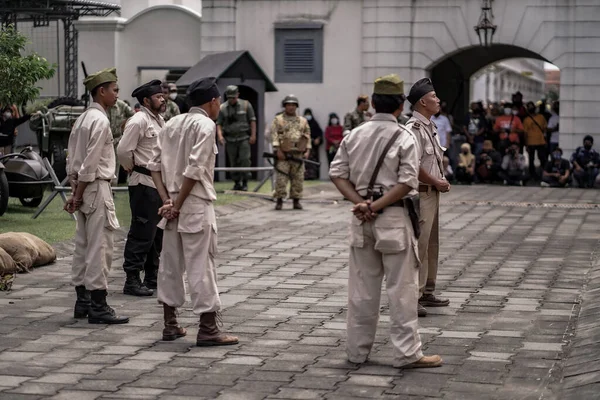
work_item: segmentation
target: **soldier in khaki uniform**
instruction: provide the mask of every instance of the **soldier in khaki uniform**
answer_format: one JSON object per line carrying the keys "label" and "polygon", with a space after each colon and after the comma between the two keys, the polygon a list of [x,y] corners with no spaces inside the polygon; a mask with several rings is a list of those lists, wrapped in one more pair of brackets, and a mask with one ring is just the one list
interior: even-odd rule
{"label": "soldier in khaki uniform", "polygon": [[[330,177],[343,196],[355,204],[350,225],[350,245],[347,332],[347,350],[349,361],[360,364],[367,360],[375,338],[379,314],[382,281],[385,276],[390,309],[391,326],[390,335],[394,350],[394,366],[403,368],[432,367],[440,366],[443,360],[438,356],[423,356],[418,328],[417,308],[418,294],[418,268],[417,241],[410,215],[414,215],[414,223],[418,223],[412,198],[416,197],[418,185],[418,147],[412,134],[397,123],[397,118],[402,111],[405,98],[403,94],[403,82],[396,74],[380,77],[375,81],[372,103],[376,113],[369,122],[364,123],[344,138],[330,167]],[[383,162],[377,172],[376,167],[380,158]]]}
{"label": "soldier in khaki uniform", "polygon": [[128,322],[130,318],[117,316],[112,308],[107,305],[106,300],[108,283],[107,278],[111,266],[113,251],[113,231],[119,227],[115,211],[110,182],[114,178],[115,164],[114,141],[106,111],[116,103],[118,96],[116,69],[112,68],[89,75],[83,82],[92,95],[93,103],[74,123],[69,139],[68,148],[67,173],[70,179],[73,194],[64,207],[67,212],[77,214],[77,222],[72,271],[72,281],[76,288],[77,296],[74,313],[75,318],[88,318],[89,323],[119,324]]}
{"label": "soldier in khaki uniform", "polygon": [[164,97],[166,104],[165,110],[162,115],[165,122],[169,121],[173,117],[180,114],[179,106],[170,98],[170,90],[169,83],[163,82],[161,86]]}
{"label": "soldier in khaki uniform", "polygon": [[218,291],[214,258],[217,252],[217,224],[212,202],[217,199],[213,184],[215,160],[218,152],[216,141],[216,126],[214,122],[220,112],[220,95],[215,78],[205,78],[191,84],[186,93],[190,108],[189,113],[172,118],[160,132],[152,160],[147,167],[152,173],[153,179],[164,205],[158,211],[164,217],[158,226],[164,229],[163,245],[158,280],[158,301],[163,304],[165,326],[163,333],[163,340],[173,340],[186,335],[186,331],[177,324],[176,309],[185,303],[184,272],[187,276],[194,314],[200,314],[200,323],[196,342],[197,346],[229,345],[238,343],[238,338],[220,332],[217,322],[221,304]]}
{"label": "soldier in khaki uniform", "polygon": [[[227,101],[221,105],[221,110],[216,123],[218,140],[221,145],[225,145],[227,156],[231,167],[251,167],[251,147],[256,141],[256,117],[252,106],[249,101],[240,99],[238,86],[231,85],[226,88],[225,94]],[[247,181],[251,176],[251,172],[232,172],[231,175],[235,183],[232,190],[238,190],[247,191]]]}
{"label": "soldier in khaki uniform", "polygon": [[437,274],[439,253],[439,204],[440,194],[450,191],[450,183],[444,178],[443,159],[443,154],[446,149],[440,145],[435,124],[429,119],[440,110],[440,101],[437,97],[432,83],[427,77],[413,84],[407,100],[413,105],[413,115],[405,126],[413,132],[419,141],[420,151],[419,157],[420,161],[419,182],[421,221],[421,234],[419,240],[419,257],[422,264],[420,271],[420,296],[418,308],[418,316],[427,316],[426,307],[437,307],[449,305],[449,300],[440,298],[434,295]]}
{"label": "soldier in khaki uniform", "polygon": [[270,131],[273,149],[277,156],[275,166],[277,173],[275,185],[276,210],[282,210],[283,199],[287,196],[287,183],[290,182],[290,191],[289,196],[293,201],[293,209],[302,209],[300,202],[302,195],[305,169],[303,162],[287,160],[290,156],[296,159],[309,157],[311,146],[311,139],[310,128],[306,119],[296,114],[299,103],[295,95],[287,95],[282,102],[283,113],[276,116],[271,125]]}
{"label": "soldier in khaki uniform", "polygon": [[368,120],[370,116],[368,113],[369,105],[369,98],[365,95],[360,95],[356,101],[357,105],[355,109],[347,113],[344,118],[344,136],[364,122]]}
{"label": "soldier in khaki uniform", "polygon": [[[165,103],[159,80],[154,80],[135,89],[132,94],[142,106],[140,111],[127,121],[122,138],[117,147],[117,155],[120,163],[129,174],[129,201],[132,215],[131,222],[124,251],[124,262],[123,267],[127,276],[123,290],[124,294],[139,296],[151,296],[157,285],[157,277],[163,233],[161,229],[157,229],[157,225],[160,219],[158,212],[162,202],[152,179],[150,171],[146,168],[153,154],[153,149],[157,142],[159,132],[164,125],[164,121],[160,113],[164,111]],[[143,284],[140,278],[140,271],[145,271]]]}

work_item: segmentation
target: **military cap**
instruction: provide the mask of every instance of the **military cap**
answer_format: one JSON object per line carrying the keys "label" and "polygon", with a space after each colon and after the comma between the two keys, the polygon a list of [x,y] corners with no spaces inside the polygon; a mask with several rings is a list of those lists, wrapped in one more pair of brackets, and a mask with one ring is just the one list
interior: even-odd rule
{"label": "military cap", "polygon": [[228,85],[225,90],[225,94],[226,98],[233,97],[234,97],[239,94],[239,90],[237,86],[235,85]]}
{"label": "military cap", "polygon": [[105,83],[112,82],[117,82],[118,79],[116,73],[116,68],[108,68],[89,75],[82,81],[84,85],[88,91],[91,91],[97,87]]}
{"label": "military cap", "polygon": [[386,95],[403,95],[404,82],[400,78],[398,75],[394,74],[384,76],[380,77],[375,80],[373,94]]}
{"label": "military cap", "polygon": [[137,88],[132,92],[131,96],[137,99],[142,103],[144,98],[149,97],[155,94],[160,93],[162,94],[161,81],[159,80],[153,80]]}
{"label": "military cap", "polygon": [[299,102],[297,97],[295,95],[291,94],[285,97],[282,102],[282,107],[285,107],[286,104],[295,104],[298,106],[299,106]]}
{"label": "military cap", "polygon": [[415,83],[412,87],[409,93],[408,98],[409,102],[414,105],[425,95],[435,90],[431,81],[429,78],[423,78]]}
{"label": "military cap", "polygon": [[218,98],[221,96],[220,92],[216,83],[217,79],[214,77],[208,77],[197,80],[190,85],[186,91],[186,95],[192,100],[194,104],[201,105],[210,102],[214,98]]}

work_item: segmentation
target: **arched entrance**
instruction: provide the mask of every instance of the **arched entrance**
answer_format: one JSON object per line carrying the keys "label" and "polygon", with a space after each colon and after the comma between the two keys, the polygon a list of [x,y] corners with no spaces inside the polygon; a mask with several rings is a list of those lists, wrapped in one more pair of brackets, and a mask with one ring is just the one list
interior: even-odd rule
{"label": "arched entrance", "polygon": [[489,47],[475,46],[461,49],[444,57],[431,65],[427,68],[439,98],[445,100],[448,104],[450,113],[460,121],[468,112],[470,88],[470,77],[475,73],[488,65],[501,60],[512,58],[530,58],[547,61],[544,57],[534,52],[517,46],[501,44],[497,44]]}

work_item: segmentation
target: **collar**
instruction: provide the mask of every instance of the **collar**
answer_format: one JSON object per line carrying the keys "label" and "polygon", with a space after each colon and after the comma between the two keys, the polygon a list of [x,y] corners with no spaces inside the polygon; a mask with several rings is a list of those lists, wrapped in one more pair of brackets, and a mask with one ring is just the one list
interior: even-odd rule
{"label": "collar", "polygon": [[[94,108],[100,111],[106,116],[107,116],[107,112],[106,111],[100,104],[96,102],[92,102],[89,107],[90,108]],[[116,105],[112,107],[116,107]]]}
{"label": "collar", "polygon": [[160,114],[156,115],[149,109],[142,105],[141,106],[141,111],[148,115],[151,119],[152,118],[158,122],[161,123],[162,116],[161,118]]}
{"label": "collar", "polygon": [[385,113],[377,113],[372,116],[371,121],[388,121],[392,122],[397,123],[397,119],[395,118],[393,114]]}
{"label": "collar", "polygon": [[424,116],[422,114],[415,110],[413,110],[413,117],[417,118],[420,121],[425,125],[428,125],[432,122]]}
{"label": "collar", "polygon": [[203,109],[197,106],[193,106],[195,107],[191,107],[189,111],[190,114],[201,114],[207,117],[209,117],[208,116],[207,112]]}

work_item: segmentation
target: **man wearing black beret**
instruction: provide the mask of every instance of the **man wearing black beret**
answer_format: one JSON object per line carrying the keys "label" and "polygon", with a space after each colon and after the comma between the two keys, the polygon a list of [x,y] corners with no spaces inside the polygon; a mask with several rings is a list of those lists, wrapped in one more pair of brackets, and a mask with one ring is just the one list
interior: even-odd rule
{"label": "man wearing black beret", "polygon": [[419,297],[418,313],[420,317],[428,315],[425,307],[437,307],[449,305],[449,300],[438,298],[434,294],[437,275],[439,252],[439,206],[440,194],[450,191],[450,185],[444,176],[443,159],[443,154],[446,149],[440,145],[435,124],[431,121],[431,117],[440,111],[440,102],[430,79],[424,78],[415,83],[411,88],[408,99],[413,106],[413,114],[406,125],[415,135],[420,146],[419,192],[420,198],[421,233],[418,244],[421,265],[419,277]]}
{"label": "man wearing black beret", "polygon": [[158,278],[158,301],[163,304],[165,321],[162,340],[173,340],[186,335],[186,330],[178,325],[176,318],[176,309],[185,303],[184,272],[187,276],[194,314],[200,315],[200,324],[196,342],[198,346],[229,345],[239,343],[236,337],[220,332],[217,322],[221,304],[217,287],[214,257],[217,251],[217,228],[213,202],[217,199],[213,183],[215,159],[218,152],[215,121],[220,113],[220,95],[215,78],[204,78],[191,84],[187,91],[187,98],[191,107],[188,113],[176,116],[167,122],[159,135],[157,145],[154,149],[152,160],[147,167],[152,173],[152,177],[164,204],[158,211],[163,218],[158,226],[165,229]]}
{"label": "man wearing black beret", "polygon": [[[141,106],[141,111],[132,116],[126,123],[122,137],[117,147],[117,154],[119,162],[129,174],[129,187],[130,205],[132,217],[124,252],[124,262],[123,267],[127,275],[123,290],[124,294],[136,296],[151,296],[157,285],[157,275],[163,234],[161,229],[157,229],[157,225],[160,220],[158,209],[163,205],[152,179],[150,171],[146,167],[152,156],[153,149],[156,144],[159,133],[165,123],[161,114],[165,109],[165,102],[159,80],[153,80],[139,87],[133,91],[132,96],[136,98]],[[143,284],[140,277],[140,271],[145,271]]]}

